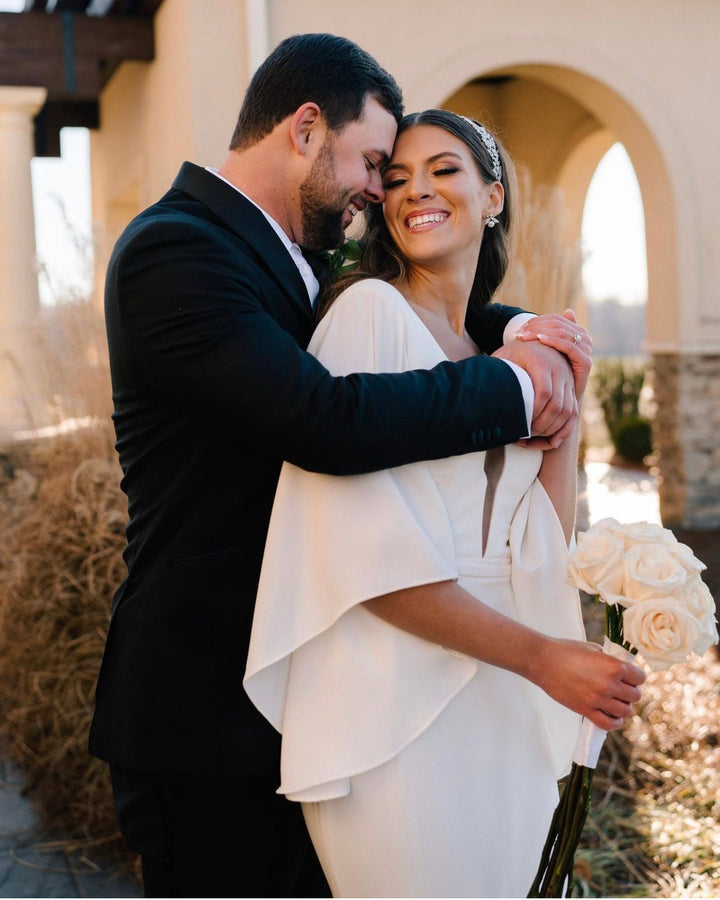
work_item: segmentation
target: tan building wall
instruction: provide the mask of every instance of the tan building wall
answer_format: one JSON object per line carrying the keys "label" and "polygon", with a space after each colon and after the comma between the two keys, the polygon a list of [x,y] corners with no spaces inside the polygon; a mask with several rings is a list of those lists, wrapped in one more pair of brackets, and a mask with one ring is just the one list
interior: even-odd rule
{"label": "tan building wall", "polygon": [[212,0],[211,15],[207,3],[196,0],[165,0],[155,19],[156,57],[152,64],[126,62],[111,80],[101,99],[99,130],[91,133],[93,216],[100,238],[98,280],[101,288],[104,264],[113,242],[132,216],[166,192],[184,159],[215,165],[223,158],[232,133],[234,121],[250,76],[249,30],[254,20],[244,0]]}
{"label": "tan building wall", "polygon": [[[397,78],[404,90],[408,110],[441,105],[489,119],[535,182],[559,186],[566,192],[568,237],[577,237],[587,186],[600,157],[616,139],[624,143],[638,175],[645,212],[648,261],[647,349],[657,364],[656,391],[669,390],[661,434],[661,453],[672,472],[660,495],[668,521],[694,522],[687,496],[709,496],[702,519],[720,525],[720,485],[708,480],[712,440],[705,426],[717,413],[704,407],[687,418],[692,399],[703,386],[693,380],[696,370],[712,380],[706,361],[720,358],[720,233],[715,224],[720,185],[717,149],[720,144],[720,119],[716,114],[720,64],[716,43],[720,28],[720,5],[713,0],[588,0],[584,2],[513,0],[363,0],[165,0],[156,18],[156,60],[151,64],[125,64],[114,76],[102,98],[101,129],[92,138],[94,215],[107,248],[133,213],[164,193],[183,159],[214,166],[222,160],[245,87],[256,63],[284,37],[302,31],[330,31],[351,37],[375,55]],[[680,360],[700,360],[701,365],[680,366]]]}

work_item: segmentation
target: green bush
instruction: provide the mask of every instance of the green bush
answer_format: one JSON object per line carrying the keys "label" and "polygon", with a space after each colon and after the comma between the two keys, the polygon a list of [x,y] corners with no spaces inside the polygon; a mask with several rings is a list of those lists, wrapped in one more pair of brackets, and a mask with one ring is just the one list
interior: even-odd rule
{"label": "green bush", "polygon": [[630,462],[641,462],[652,451],[652,429],[651,422],[646,418],[640,415],[633,415],[622,418],[616,425],[613,437],[613,442],[616,452],[624,459]]}
{"label": "green bush", "polygon": [[645,365],[637,360],[629,360],[617,357],[603,357],[593,363],[593,383],[596,396],[601,407],[609,435],[613,438],[619,422],[627,417],[638,416],[640,395],[645,379]]}

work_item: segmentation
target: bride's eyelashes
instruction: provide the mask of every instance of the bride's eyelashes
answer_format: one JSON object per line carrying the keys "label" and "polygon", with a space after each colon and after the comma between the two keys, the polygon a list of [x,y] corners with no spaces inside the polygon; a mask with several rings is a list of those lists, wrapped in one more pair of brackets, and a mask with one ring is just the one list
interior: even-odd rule
{"label": "bride's eyelashes", "polygon": [[[397,176],[387,179],[383,184],[384,190],[389,191],[406,183],[408,179],[404,177]],[[444,166],[431,172],[431,176],[436,176],[441,177],[455,174],[459,171],[459,167],[455,166]]]}

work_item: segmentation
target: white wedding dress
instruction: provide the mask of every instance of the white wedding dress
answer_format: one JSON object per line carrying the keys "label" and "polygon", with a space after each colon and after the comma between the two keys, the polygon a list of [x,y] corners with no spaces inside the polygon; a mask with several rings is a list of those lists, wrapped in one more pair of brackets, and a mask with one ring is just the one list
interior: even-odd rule
{"label": "white wedding dress", "polygon": [[[362,601],[400,588],[453,579],[488,605],[547,634],[585,640],[578,593],[565,583],[567,548],[554,508],[537,478],[541,452],[512,446],[358,476],[335,477],[309,473],[285,463],[280,479],[267,542],[244,685],[254,704],[283,735],[280,793],[302,803],[308,827],[335,897],[525,897],[533,879],[558,795],[556,780],[568,771],[580,720],[521,677],[405,633],[368,612]],[[309,349],[335,374],[430,368],[447,357],[396,289],[375,279],[355,284],[338,299],[319,326]]]}

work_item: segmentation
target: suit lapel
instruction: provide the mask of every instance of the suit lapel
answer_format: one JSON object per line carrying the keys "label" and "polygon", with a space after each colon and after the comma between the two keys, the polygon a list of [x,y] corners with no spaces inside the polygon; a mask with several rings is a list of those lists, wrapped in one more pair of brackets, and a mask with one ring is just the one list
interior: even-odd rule
{"label": "suit lapel", "polygon": [[192,163],[184,162],[173,183],[172,188],[188,194],[203,204],[229,228],[243,239],[255,252],[258,262],[274,279],[293,302],[298,305],[312,318],[313,314],[305,285],[297,267],[278,236],[261,211],[241,194],[212,173]]}

